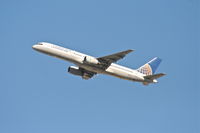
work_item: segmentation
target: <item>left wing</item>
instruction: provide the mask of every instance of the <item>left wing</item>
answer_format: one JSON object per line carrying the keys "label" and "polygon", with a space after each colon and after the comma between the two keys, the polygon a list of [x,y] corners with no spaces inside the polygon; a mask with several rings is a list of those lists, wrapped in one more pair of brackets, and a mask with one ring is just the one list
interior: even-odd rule
{"label": "left wing", "polygon": [[120,52],[110,55],[102,57],[97,58],[100,63],[101,64],[102,64],[104,69],[105,69],[111,65],[109,64],[116,62],[121,59],[125,57],[128,53],[132,52],[133,50],[130,49],[125,51]]}

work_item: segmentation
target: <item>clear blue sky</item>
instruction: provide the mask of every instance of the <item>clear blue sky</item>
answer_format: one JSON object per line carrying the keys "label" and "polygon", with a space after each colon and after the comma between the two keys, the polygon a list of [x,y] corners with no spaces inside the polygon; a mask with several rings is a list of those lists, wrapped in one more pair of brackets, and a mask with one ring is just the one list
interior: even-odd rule
{"label": "clear blue sky", "polygon": [[[199,60],[199,5],[198,0],[123,0],[73,0],[69,1],[65,0],[61,1],[38,0],[26,1],[28,0],[10,1],[2,0],[0,3],[0,40],[1,44],[0,61],[0,132],[3,133],[71,133],[136,133],[200,133],[200,111]],[[117,62],[135,69],[155,56],[159,56],[163,60],[157,72],[166,72],[167,76],[159,79],[159,83],[154,85],[144,86],[140,84],[103,75],[99,75],[92,79],[87,81],[67,73],[67,68],[72,64],[37,52],[32,50],[31,46],[39,41],[44,41],[53,43],[98,57],[128,49],[135,49],[135,52],[128,55],[125,59]]]}

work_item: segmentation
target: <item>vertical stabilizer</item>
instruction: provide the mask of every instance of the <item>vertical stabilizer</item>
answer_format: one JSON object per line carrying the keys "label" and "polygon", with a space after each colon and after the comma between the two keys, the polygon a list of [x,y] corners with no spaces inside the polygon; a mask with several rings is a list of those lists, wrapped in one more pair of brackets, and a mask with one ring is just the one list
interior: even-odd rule
{"label": "vertical stabilizer", "polygon": [[158,67],[162,60],[160,58],[156,57],[154,58],[150,61],[144,65],[137,69],[137,71],[146,75],[153,75]]}

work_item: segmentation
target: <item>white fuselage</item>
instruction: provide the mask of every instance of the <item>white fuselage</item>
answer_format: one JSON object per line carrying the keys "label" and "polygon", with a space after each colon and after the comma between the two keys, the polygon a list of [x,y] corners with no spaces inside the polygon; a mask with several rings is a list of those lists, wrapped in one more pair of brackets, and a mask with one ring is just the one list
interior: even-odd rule
{"label": "white fuselage", "polygon": [[41,43],[39,43],[33,46],[33,50],[34,49],[40,52],[56,57],[64,60],[69,61],[80,67],[92,72],[97,73],[105,74],[114,76],[120,78],[133,81],[144,82],[144,74],[141,73],[137,71],[120,65],[113,63],[105,70],[99,68],[94,65],[84,63],[83,61],[86,56],[89,57],[93,57],[79,52],[78,52],[65,48],[49,43],[43,42]]}

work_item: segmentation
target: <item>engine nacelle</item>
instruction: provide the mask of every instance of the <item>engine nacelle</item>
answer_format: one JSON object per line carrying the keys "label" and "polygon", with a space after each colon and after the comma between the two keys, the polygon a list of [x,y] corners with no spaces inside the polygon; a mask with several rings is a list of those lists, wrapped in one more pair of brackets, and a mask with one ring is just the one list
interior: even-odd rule
{"label": "engine nacelle", "polygon": [[71,66],[68,68],[68,72],[75,75],[79,76],[83,76],[83,72],[77,67],[75,66]]}
{"label": "engine nacelle", "polygon": [[96,64],[94,65],[99,64],[99,62],[96,58],[89,56],[85,56],[84,61],[83,59],[83,63],[90,64]]}

